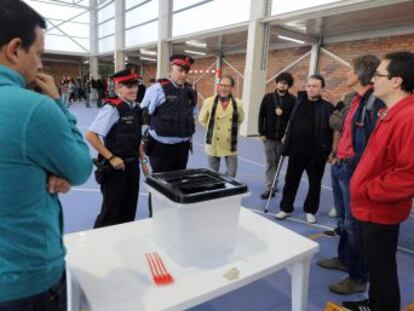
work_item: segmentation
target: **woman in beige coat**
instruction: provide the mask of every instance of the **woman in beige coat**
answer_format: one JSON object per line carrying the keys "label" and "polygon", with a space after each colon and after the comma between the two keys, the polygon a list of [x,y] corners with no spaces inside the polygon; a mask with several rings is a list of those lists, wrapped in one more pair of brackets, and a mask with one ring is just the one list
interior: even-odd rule
{"label": "woman in beige coat", "polygon": [[219,82],[217,95],[206,99],[203,103],[199,116],[199,120],[203,127],[207,129],[206,133],[205,148],[208,158],[209,167],[218,172],[220,165],[220,159],[224,157],[227,168],[226,175],[235,177],[237,169],[237,139],[239,127],[244,118],[244,114],[242,104],[240,100],[232,96],[232,89],[235,84],[234,79],[230,76],[223,76]]}

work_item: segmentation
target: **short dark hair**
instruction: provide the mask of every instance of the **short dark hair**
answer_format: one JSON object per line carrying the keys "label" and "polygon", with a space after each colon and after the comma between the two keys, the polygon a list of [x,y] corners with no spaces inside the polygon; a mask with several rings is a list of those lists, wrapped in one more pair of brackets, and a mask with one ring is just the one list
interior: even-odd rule
{"label": "short dark hair", "polygon": [[224,75],[220,78],[219,82],[220,82],[224,79],[228,79],[230,82],[232,87],[236,86],[235,85],[235,81],[234,78],[230,75]]}
{"label": "short dark hair", "polygon": [[370,84],[376,70],[380,63],[380,61],[378,57],[372,54],[366,54],[357,57],[352,60],[352,65],[353,69],[359,80],[362,86],[365,86]]}
{"label": "short dark hair", "polygon": [[389,78],[396,77],[400,77],[403,81],[401,87],[402,90],[409,93],[413,92],[414,88],[414,54],[410,52],[406,51],[399,51],[401,52],[396,52],[385,55],[385,59],[390,61],[387,69],[389,73]]}
{"label": "short dark hair", "polygon": [[289,88],[293,86],[294,80],[292,74],[289,72],[282,72],[276,76],[275,81],[276,83],[281,82],[285,82],[288,86]]}
{"label": "short dark hair", "polygon": [[325,86],[325,80],[321,75],[317,74],[313,74],[313,75],[308,76],[308,80],[311,79],[319,80],[321,83],[322,88],[326,87]]}
{"label": "short dark hair", "polygon": [[22,46],[26,51],[30,48],[35,40],[36,36],[35,30],[37,26],[43,29],[47,28],[45,19],[29,6],[21,0],[0,0],[0,19],[1,23],[0,30],[0,47],[2,47],[13,39],[19,37],[22,41]]}

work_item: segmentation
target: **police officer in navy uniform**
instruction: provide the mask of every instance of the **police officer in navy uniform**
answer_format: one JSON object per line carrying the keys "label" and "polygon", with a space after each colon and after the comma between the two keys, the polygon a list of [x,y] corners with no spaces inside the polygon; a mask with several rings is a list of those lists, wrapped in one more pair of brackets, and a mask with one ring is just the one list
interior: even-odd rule
{"label": "police officer in navy uniform", "polygon": [[116,73],[110,76],[114,83],[115,96],[106,100],[103,107],[89,128],[86,137],[89,142],[98,152],[98,158],[102,165],[100,174],[101,191],[103,195],[102,209],[95,222],[95,228],[118,224],[135,220],[139,189],[140,165],[144,175],[149,173],[141,141],[142,110],[135,101],[138,88],[138,76],[133,69],[127,69]]}
{"label": "police officer in navy uniform", "polygon": [[195,131],[194,115],[197,110],[197,97],[196,93],[189,84],[185,82],[186,78],[191,66],[194,62],[193,58],[185,55],[174,55],[170,57],[171,67],[169,79],[162,79],[147,89],[145,96],[140,106],[148,113],[149,117],[148,145],[147,152],[149,156],[151,167],[153,172],[162,172],[174,170],[185,169],[187,165],[192,136]]}

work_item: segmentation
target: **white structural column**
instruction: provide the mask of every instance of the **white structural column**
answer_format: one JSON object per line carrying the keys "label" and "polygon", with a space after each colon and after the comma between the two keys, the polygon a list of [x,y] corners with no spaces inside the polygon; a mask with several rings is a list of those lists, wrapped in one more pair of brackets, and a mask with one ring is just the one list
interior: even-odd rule
{"label": "white structural column", "polygon": [[222,65],[223,55],[221,51],[220,53],[216,58],[216,66],[215,79],[213,89],[213,93],[216,94],[217,92],[217,85],[219,82],[220,77],[221,79],[222,73]]}
{"label": "white structural column", "polygon": [[97,4],[97,0],[90,0],[90,53],[89,66],[90,76],[97,78],[99,73],[98,66],[98,56],[97,58],[98,50],[98,25]]}
{"label": "white structural column", "polygon": [[250,0],[250,20],[248,30],[248,37],[246,55],[246,61],[244,77],[243,92],[243,99],[245,114],[245,119],[241,126],[241,134],[245,136],[257,134],[257,119],[261,100],[265,92],[266,78],[267,57],[270,31],[270,24],[261,22],[260,19],[267,16],[270,12],[270,0]]}
{"label": "white structural column", "polygon": [[125,44],[125,0],[115,0],[115,50],[114,55],[115,71],[119,71],[125,68],[126,53],[123,51]]}
{"label": "white structural column", "polygon": [[156,74],[157,78],[164,78],[168,76],[169,72],[169,59],[171,51],[171,44],[167,40],[171,38],[172,32],[172,20],[173,0],[163,0],[159,5],[159,26],[158,33],[157,56],[157,72]]}
{"label": "white structural column", "polygon": [[313,44],[312,45],[310,58],[309,71],[309,75],[317,74],[319,71],[318,69],[319,61],[321,46],[319,39],[318,42]]}

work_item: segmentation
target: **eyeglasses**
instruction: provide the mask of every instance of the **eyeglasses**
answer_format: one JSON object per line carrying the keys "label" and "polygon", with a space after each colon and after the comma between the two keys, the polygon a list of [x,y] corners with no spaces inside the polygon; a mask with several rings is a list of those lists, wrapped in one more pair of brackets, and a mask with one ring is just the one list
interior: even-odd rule
{"label": "eyeglasses", "polygon": [[388,74],[380,74],[379,72],[375,72],[373,75],[374,78],[385,77],[389,79],[390,79],[390,75]]}

